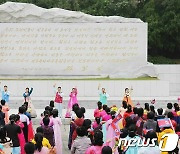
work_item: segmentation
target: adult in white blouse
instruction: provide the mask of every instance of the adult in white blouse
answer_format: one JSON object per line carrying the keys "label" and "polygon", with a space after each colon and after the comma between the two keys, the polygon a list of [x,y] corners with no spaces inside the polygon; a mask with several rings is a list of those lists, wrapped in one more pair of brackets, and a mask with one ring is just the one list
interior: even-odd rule
{"label": "adult in white blouse", "polygon": [[55,97],[54,103],[55,101],[55,107],[58,111],[59,114],[57,115],[60,117],[62,117],[62,109],[63,97],[64,95],[62,91],[61,92],[61,87],[59,86],[56,91],[56,84],[53,85],[54,89]]}

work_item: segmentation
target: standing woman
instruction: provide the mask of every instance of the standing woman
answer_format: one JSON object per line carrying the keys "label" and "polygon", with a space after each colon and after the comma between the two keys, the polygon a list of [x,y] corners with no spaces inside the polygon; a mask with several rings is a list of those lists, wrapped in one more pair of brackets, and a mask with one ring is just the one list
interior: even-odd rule
{"label": "standing woman", "polygon": [[78,91],[77,93],[77,88],[75,87],[76,88],[72,88],[72,90],[69,96],[70,97],[67,108],[66,116],[64,117],[69,118],[71,117],[71,114],[72,108],[74,104],[78,104],[77,95]]}
{"label": "standing woman", "polygon": [[125,94],[123,100],[124,101],[128,102],[126,103],[132,106],[133,108],[134,106],[134,105],[131,99],[131,98],[130,94],[133,89],[132,90],[132,87],[130,91],[129,88],[125,88]]}
{"label": "standing woman", "polygon": [[35,117],[33,118],[37,117],[37,115],[33,104],[32,103],[30,95],[32,94],[33,90],[32,86],[30,90],[29,90],[28,86],[25,90],[24,94],[23,92],[24,102],[28,102],[28,111],[31,115],[31,117]]}
{"label": "standing woman", "polygon": [[4,90],[1,90],[1,81],[0,84],[0,91],[2,96],[1,96],[3,101],[4,99],[7,104],[9,103],[9,98],[11,93],[8,91],[8,89],[7,85],[4,85]]}
{"label": "standing woman", "polygon": [[54,87],[55,97],[55,102],[54,100],[56,109],[58,109],[59,117],[62,117],[62,107],[63,97],[64,95],[61,90],[61,87],[58,87],[56,92],[56,84],[54,84],[53,87]]}
{"label": "standing woman", "polygon": [[101,88],[103,89],[100,91],[100,83],[98,87],[98,91],[100,98],[100,100],[99,100],[102,104],[103,105],[107,105],[107,99],[109,96],[106,92],[105,88]]}
{"label": "standing woman", "polygon": [[62,144],[61,131],[61,127],[62,123],[60,118],[58,116],[58,111],[59,110],[55,109],[52,111],[53,115],[53,125],[54,133],[55,145],[57,154],[62,154]]}

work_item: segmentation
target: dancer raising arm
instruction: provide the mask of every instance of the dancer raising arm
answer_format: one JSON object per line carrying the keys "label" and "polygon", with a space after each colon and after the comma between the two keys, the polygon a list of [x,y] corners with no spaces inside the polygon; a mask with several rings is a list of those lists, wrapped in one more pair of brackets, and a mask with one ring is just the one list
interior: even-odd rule
{"label": "dancer raising arm", "polygon": [[54,89],[55,96],[55,100],[54,103],[55,101],[55,106],[58,111],[59,115],[57,116],[62,117],[62,107],[63,97],[64,95],[62,91],[61,92],[61,88],[60,85],[57,89],[57,92],[56,89],[56,84],[53,85]]}
{"label": "dancer raising arm", "polygon": [[102,104],[103,105],[107,105],[107,99],[109,96],[106,92],[105,88],[102,88],[102,90],[100,90],[101,85],[99,83],[98,87],[98,91],[100,98],[100,100],[99,100]]}

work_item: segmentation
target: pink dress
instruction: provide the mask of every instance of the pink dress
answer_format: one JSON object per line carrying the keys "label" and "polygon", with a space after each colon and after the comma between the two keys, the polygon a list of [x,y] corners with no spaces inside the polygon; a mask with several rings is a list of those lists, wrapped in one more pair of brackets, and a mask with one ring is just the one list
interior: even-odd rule
{"label": "pink dress", "polygon": [[[106,125],[106,142],[109,142],[107,143],[112,149],[114,147],[115,143],[115,139],[112,139],[115,137],[115,133],[114,130],[111,125],[112,121],[112,119],[111,119],[107,121],[105,125]],[[110,140],[110,142],[107,141]]]}
{"label": "pink dress", "polygon": [[86,154],[101,154],[101,153],[103,146],[104,145],[100,146],[92,146],[87,149],[85,153]]}
{"label": "pink dress", "polygon": [[53,119],[53,127],[54,131],[55,145],[57,154],[62,154],[62,145],[61,130],[61,124],[62,126],[61,119],[58,117],[54,118]]}
{"label": "pink dress", "polygon": [[9,123],[9,114],[8,113],[9,109],[8,105],[4,105],[3,107],[2,105],[2,112],[5,113],[5,120],[4,118],[5,124],[7,124]]}
{"label": "pink dress", "polygon": [[[53,117],[51,116],[49,117],[50,121],[48,126],[52,127],[53,125]],[[44,116],[42,117],[41,118],[40,125],[43,126],[44,126],[43,120]]]}
{"label": "pink dress", "polygon": [[97,109],[95,109],[94,112],[94,117],[97,118],[95,117],[100,117],[100,112],[101,114],[102,108],[101,110]]}
{"label": "pink dress", "polygon": [[[106,146],[111,146],[109,147],[114,148],[115,144],[116,136],[118,138],[120,137],[116,135],[115,131],[112,126],[111,123],[112,125],[112,119],[108,120],[105,124],[106,128]],[[120,120],[116,123],[115,124],[116,128],[119,130],[120,130],[119,123],[122,121]],[[116,149],[114,153],[114,154],[118,154],[118,150]]]}
{"label": "pink dress", "polygon": [[104,110],[100,112],[100,116],[101,118],[106,115],[107,115],[106,111]]}
{"label": "pink dress", "polygon": [[109,121],[107,120],[111,119],[111,115],[106,114],[106,116],[105,114],[102,118],[102,121]]}
{"label": "pink dress", "polygon": [[40,152],[37,150],[33,153],[35,154],[49,154],[49,149],[46,147],[42,147],[41,151]]}
{"label": "pink dress", "polygon": [[99,125],[95,120],[92,125],[93,130],[94,129],[98,127]]}
{"label": "pink dress", "polygon": [[71,114],[72,108],[74,104],[78,104],[77,95],[77,89],[75,89],[75,92],[71,92],[69,96],[70,97],[67,108],[67,111],[65,116],[66,118],[70,118],[71,116]]}
{"label": "pink dress", "polygon": [[24,148],[25,144],[25,140],[24,135],[22,129],[24,126],[24,124],[22,122],[18,121],[16,123],[19,127],[20,125],[21,131],[20,135],[19,133],[18,135],[19,143],[20,141],[21,154],[25,154]]}

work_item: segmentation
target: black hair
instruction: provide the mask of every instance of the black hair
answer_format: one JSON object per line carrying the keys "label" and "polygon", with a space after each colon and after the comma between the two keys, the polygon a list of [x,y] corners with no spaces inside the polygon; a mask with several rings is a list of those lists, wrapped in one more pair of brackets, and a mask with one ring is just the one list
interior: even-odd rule
{"label": "black hair", "polygon": [[115,118],[116,114],[116,112],[115,111],[111,111],[110,113],[113,120]]}
{"label": "black hair", "polygon": [[178,105],[173,108],[175,108],[175,112],[179,111],[179,106]]}
{"label": "black hair", "polygon": [[29,93],[29,88],[28,87],[26,88],[28,91]]}
{"label": "black hair", "polygon": [[142,117],[144,113],[144,109],[142,108],[138,108],[137,111],[138,116],[141,117]]}
{"label": "black hair", "polygon": [[132,124],[133,125],[130,125],[128,129],[128,133],[129,137],[134,138],[132,137],[136,136],[136,125]]}
{"label": "black hair", "polygon": [[126,117],[125,119],[126,125],[125,123],[125,128],[129,128],[131,124],[132,125],[134,123],[131,117]]}
{"label": "black hair", "polygon": [[101,120],[100,117],[96,117],[95,120],[97,123],[98,124],[100,124]]}
{"label": "black hair", "polygon": [[39,150],[37,151],[41,152],[43,146],[42,143],[43,139],[43,135],[40,133],[36,133],[35,136],[35,138],[34,138],[36,142],[35,146],[35,150]]}
{"label": "black hair", "polygon": [[9,119],[11,124],[13,124],[15,121],[15,114],[11,114],[13,115],[10,115]]}
{"label": "black hair", "polygon": [[168,109],[172,109],[173,106],[172,103],[168,103],[167,106]]}
{"label": "black hair", "polygon": [[6,102],[5,100],[1,100],[1,105],[4,106]]}
{"label": "black hair", "polygon": [[134,114],[137,114],[137,109],[139,108],[135,107],[133,109]]}
{"label": "black hair", "polygon": [[129,89],[130,88],[125,88],[125,93],[127,89],[128,91]]}
{"label": "black hair", "polygon": [[151,111],[147,113],[147,118],[150,119],[154,119],[155,115],[154,112]]}
{"label": "black hair", "polygon": [[45,110],[43,113],[45,117],[46,115],[50,116],[50,114],[49,110]]}
{"label": "black hair", "polygon": [[102,150],[101,154],[112,154],[112,148],[109,146],[104,146],[102,149]]}
{"label": "black hair", "polygon": [[45,109],[45,110],[49,111],[50,106],[46,106]]}
{"label": "black hair", "polygon": [[179,107],[178,103],[174,103],[174,107],[175,109],[178,105]]}
{"label": "black hair", "polygon": [[28,102],[24,102],[24,105],[28,106]]}
{"label": "black hair", "polygon": [[121,129],[121,131],[120,138],[124,138],[127,137],[128,133],[128,129],[126,128],[125,128]]}
{"label": "black hair", "polygon": [[102,109],[102,102],[98,101],[97,104],[99,110]]}
{"label": "black hair", "polygon": [[26,112],[28,108],[28,106],[24,104],[24,105],[21,106],[24,108],[24,112]]}
{"label": "black hair", "polygon": [[82,137],[86,135],[86,128],[83,126],[79,127],[77,127],[76,130],[78,136]]}
{"label": "black hair", "polygon": [[28,154],[34,154],[35,149],[35,145],[31,142],[27,142],[24,147],[25,153]]}
{"label": "black hair", "polygon": [[79,105],[77,103],[72,106],[72,112],[73,110],[76,114],[76,112],[79,108]]}
{"label": "black hair", "polygon": [[36,132],[37,133],[45,134],[44,133],[44,129],[40,126],[41,127],[37,127]]}
{"label": "black hair", "polygon": [[83,114],[87,111],[86,110],[84,107],[82,107],[80,108]]}
{"label": "black hair", "polygon": [[157,109],[158,115],[162,115],[163,113],[163,109],[161,108],[159,108]]}
{"label": "black hair", "polygon": [[[152,144],[152,139],[157,139],[157,135],[155,131],[148,131],[146,135],[145,136],[146,142],[149,138],[150,140],[150,142],[148,143]],[[157,140],[155,141],[157,142]],[[157,144],[158,143],[156,143],[156,144]]]}
{"label": "black hair", "polygon": [[0,105],[0,110],[2,110],[2,105]]}
{"label": "black hair", "polygon": [[96,132],[95,130],[94,136],[94,140],[93,145],[96,146],[102,146],[104,142],[103,141],[103,135],[102,131],[98,130]]}
{"label": "black hair", "polygon": [[154,112],[155,114],[155,109],[153,105],[150,105],[150,111]]}
{"label": "black hair", "polygon": [[52,99],[50,102],[50,106],[49,104],[50,107],[54,108],[54,101]]}
{"label": "black hair", "polygon": [[129,113],[132,112],[132,106],[129,104],[128,104],[126,113],[127,112]]}
{"label": "black hair", "polygon": [[107,114],[110,114],[111,111],[109,107],[107,107],[105,111]]}
{"label": "black hair", "polygon": [[150,110],[149,105],[149,103],[145,103],[144,106],[145,104],[144,110],[145,108],[148,112]]}
{"label": "black hair", "polygon": [[16,122],[20,120],[20,118],[19,114],[16,114],[15,116],[15,120]]}
{"label": "black hair", "polygon": [[76,115],[78,118],[82,118],[83,116],[83,111],[82,113],[81,109],[79,109],[76,111]]}
{"label": "black hair", "polygon": [[50,121],[49,117],[44,117],[43,120],[43,124],[46,126],[48,126]]}
{"label": "black hair", "polygon": [[172,112],[168,112],[167,117],[171,119],[175,118],[174,117],[173,113]]}
{"label": "black hair", "polygon": [[61,89],[60,85],[58,88],[59,89]]}
{"label": "black hair", "polygon": [[105,103],[103,106],[103,110],[106,110],[107,106]]}
{"label": "black hair", "polygon": [[22,106],[20,107],[19,108],[19,113],[22,114],[25,112],[25,108]]}
{"label": "black hair", "polygon": [[127,102],[126,101],[122,101],[122,106],[125,110],[127,107]]}
{"label": "black hair", "polygon": [[92,123],[90,119],[85,119],[83,123],[83,125],[86,129],[86,130],[90,128],[91,128],[91,123]]}
{"label": "black hair", "polygon": [[7,85],[4,85],[4,87],[7,87]]}
{"label": "black hair", "polygon": [[53,107],[49,107],[49,108],[50,116],[53,110]]}
{"label": "black hair", "polygon": [[57,109],[53,109],[52,114],[53,114],[53,118],[59,117],[58,116],[58,110]]}

